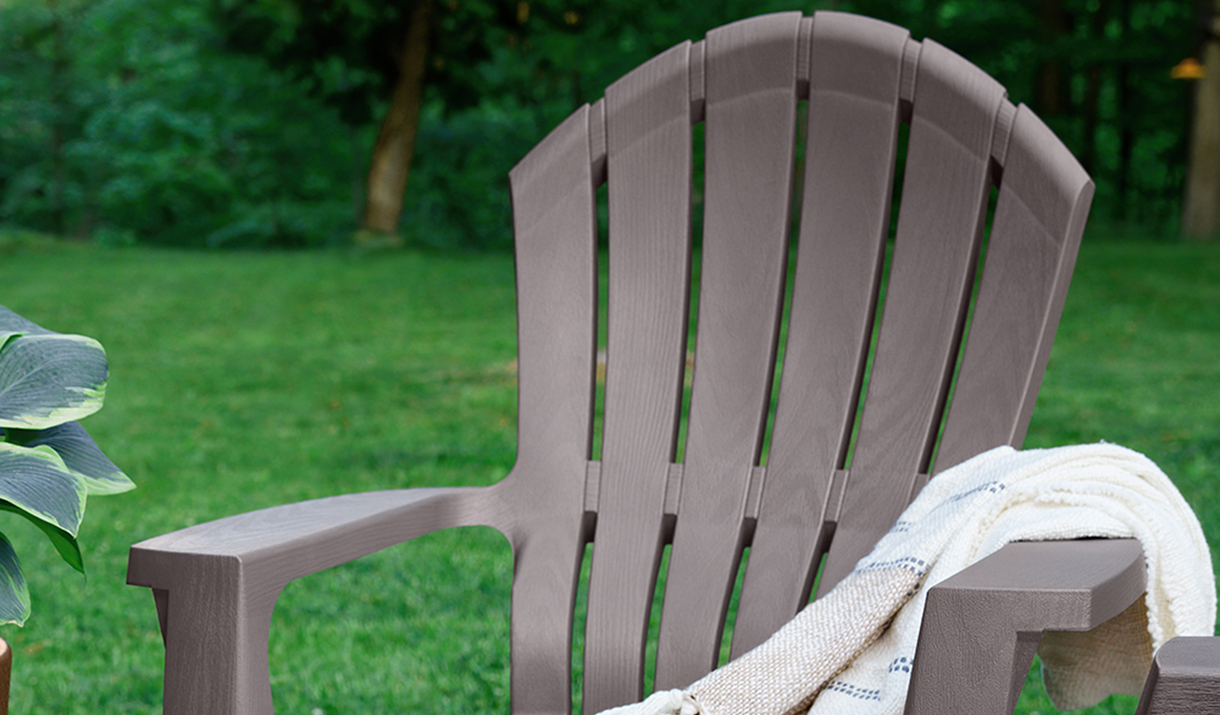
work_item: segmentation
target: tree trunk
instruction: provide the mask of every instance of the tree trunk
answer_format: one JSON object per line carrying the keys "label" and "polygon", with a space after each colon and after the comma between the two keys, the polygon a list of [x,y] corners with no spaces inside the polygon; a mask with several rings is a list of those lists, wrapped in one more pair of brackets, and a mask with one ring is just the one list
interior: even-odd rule
{"label": "tree trunk", "polygon": [[[1086,172],[1096,177],[1098,150],[1097,133],[1100,121],[1100,101],[1102,81],[1102,62],[1094,61],[1086,67],[1086,84],[1082,110],[1084,118],[1081,163]],[[1105,42],[1105,25],[1108,18],[1109,0],[1102,0],[1090,21],[1091,40],[1099,49]]]}
{"label": "tree trunk", "polygon": [[67,222],[65,200],[66,173],[65,166],[65,125],[69,112],[68,104],[69,62],[66,47],[66,30],[64,26],[64,18],[55,0],[50,0],[48,5],[51,10],[54,36],[52,67],[52,104],[53,110],[51,132],[53,174],[50,207],[53,229],[58,236],[63,237],[67,234]]}
{"label": "tree trunk", "polygon": [[[1131,163],[1135,141],[1135,114],[1138,109],[1132,99],[1133,92],[1130,74],[1131,64],[1126,60],[1120,60],[1116,72],[1117,96],[1117,118],[1119,134],[1119,152],[1116,177],[1116,218],[1124,222],[1129,216],[1127,197],[1130,183]],[[1131,0],[1120,0],[1118,11],[1120,26],[1120,40],[1125,43],[1132,41],[1131,18]]]}
{"label": "tree trunk", "polygon": [[1220,0],[1213,0],[1206,26],[1210,31],[1203,44],[1201,61],[1204,67],[1204,77],[1195,83],[1195,104],[1183,220],[1183,235],[1194,240],[1220,240]]}
{"label": "tree trunk", "polygon": [[432,9],[430,1],[424,0],[416,5],[411,14],[404,47],[397,55],[398,75],[390,108],[383,123],[373,152],[368,178],[364,218],[364,227],[371,232],[391,236],[396,234],[403,207],[403,197],[418,129]]}
{"label": "tree trunk", "polygon": [[[1038,114],[1044,118],[1060,116],[1066,112],[1069,101],[1067,75],[1062,61],[1058,54],[1059,50],[1056,46],[1052,55],[1041,63],[1037,69],[1036,90],[1036,100],[1038,107]],[[1054,47],[1057,41],[1066,31],[1066,21],[1061,0],[1040,0],[1038,8],[1041,42],[1048,47]]]}

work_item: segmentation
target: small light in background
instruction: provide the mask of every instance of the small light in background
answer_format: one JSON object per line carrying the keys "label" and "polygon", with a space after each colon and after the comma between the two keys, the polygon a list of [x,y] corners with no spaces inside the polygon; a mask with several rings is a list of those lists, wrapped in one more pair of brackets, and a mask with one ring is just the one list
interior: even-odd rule
{"label": "small light in background", "polygon": [[1185,58],[1170,70],[1170,75],[1172,79],[1193,80],[1203,79],[1205,76],[1205,71],[1202,65],[1194,58]]}

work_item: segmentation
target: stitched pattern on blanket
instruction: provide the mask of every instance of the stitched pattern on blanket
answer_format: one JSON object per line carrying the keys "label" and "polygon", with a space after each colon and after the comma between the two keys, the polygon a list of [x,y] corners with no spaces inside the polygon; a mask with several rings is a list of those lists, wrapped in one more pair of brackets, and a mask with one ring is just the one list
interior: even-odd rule
{"label": "stitched pattern on blanket", "polygon": [[869,690],[860,689],[851,684],[840,681],[832,681],[826,688],[827,691],[836,692],[860,700],[880,700],[880,691],[875,689]]}
{"label": "stitched pattern on blanket", "polygon": [[[803,713],[831,679],[883,633],[897,609],[919,591],[927,564],[919,558],[904,557],[865,564],[845,578],[842,584],[801,611],[791,623],[753,651],[711,673],[688,689],[703,712],[719,715],[756,715],[760,713]],[[808,637],[813,632],[820,634],[818,638]]]}

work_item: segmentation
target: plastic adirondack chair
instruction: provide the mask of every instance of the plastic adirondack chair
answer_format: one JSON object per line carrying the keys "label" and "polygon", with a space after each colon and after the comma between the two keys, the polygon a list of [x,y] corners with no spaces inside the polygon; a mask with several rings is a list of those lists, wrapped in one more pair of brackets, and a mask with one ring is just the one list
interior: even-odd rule
{"label": "plastic adirondack chair", "polygon": [[[664,52],[609,87],[603,99],[575,111],[511,171],[519,323],[519,441],[517,462],[507,477],[491,487],[411,489],[333,497],[221,519],[132,546],[128,582],[153,589],[166,649],[166,713],[271,713],[267,642],[273,604],[288,581],[442,528],[486,524],[502,531],[513,545],[511,708],[514,713],[569,713],[573,606],[585,546],[595,543],[588,594],[583,696],[587,714],[641,698],[648,617],[663,549],[672,543],[654,675],[657,689],[685,686],[714,668],[735,576],[749,546],[731,650],[735,657],[761,642],[806,604],[825,555],[817,592],[826,592],[876,543],[929,476],[985,449],[1023,440],[1063,305],[1094,186],[1067,150],[1025,106],[1013,106],[994,79],[945,48],[892,25],[844,13],[766,15],[726,26]],[[1052,542],[1004,549],[930,593],[907,712],[1010,713],[1042,630],[1086,630],[1121,612],[1143,592],[1142,555],[1137,541]],[[1197,667],[1220,652],[1210,639],[1176,640],[1159,652],[1141,710],[1187,713],[1220,693]],[[603,448],[592,462],[598,312],[596,189],[609,182],[609,304]],[[685,454],[675,462],[683,398],[693,257],[701,261],[694,368]],[[706,124],[703,250],[692,252],[692,125]],[[887,282],[883,278],[900,123],[910,124],[900,211]],[[795,270],[788,272],[800,100],[809,100]],[[780,343],[782,367],[774,416],[768,414]],[[984,231],[993,186],[999,191],[987,244]],[[760,465],[768,419],[774,423],[764,467]],[[784,334],[785,281],[793,287]]]}

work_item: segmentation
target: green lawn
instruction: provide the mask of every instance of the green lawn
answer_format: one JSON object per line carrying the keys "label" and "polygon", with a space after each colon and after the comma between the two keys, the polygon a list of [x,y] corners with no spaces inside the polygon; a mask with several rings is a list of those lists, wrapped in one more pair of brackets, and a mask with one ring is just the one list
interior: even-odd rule
{"label": "green lawn", "polygon": [[[87,582],[61,563],[41,536],[16,518],[4,523],[29,571],[35,611],[25,629],[0,629],[16,650],[12,711],[47,713],[159,713],[161,653],[152,599],[145,590],[124,586],[126,550],[135,541],[182,526],[244,510],[347,491],[446,484],[487,484],[501,477],[512,463],[515,437],[513,270],[509,256],[400,253],[357,257],[344,253],[246,254],[177,253],[68,246],[0,255],[0,302],[53,330],[90,334],[107,346],[112,372],[106,409],[83,423],[107,452],[141,486],[133,493],[91,500],[82,534],[89,574]],[[277,607],[271,645],[273,686],[279,713],[506,712],[510,552],[503,538],[487,529],[438,534],[289,585]],[[1210,540],[1220,544],[1220,361],[1220,246],[1091,242],[1084,247],[1027,445],[1043,446],[1103,439],[1144,451],[1173,476],[1201,517]],[[1026,712],[1047,710],[1036,698],[1024,704]]]}

